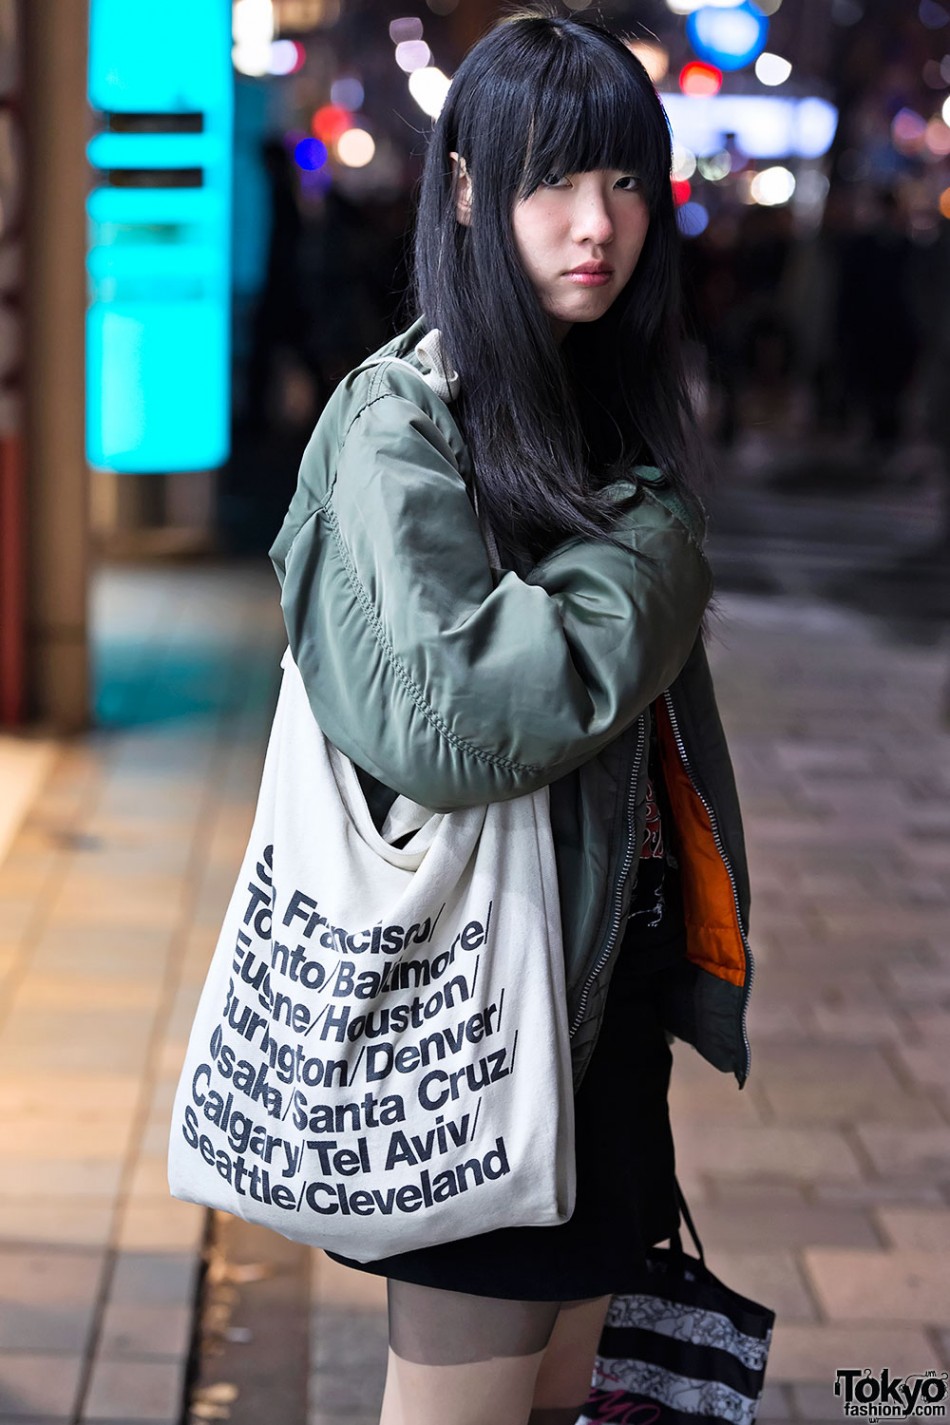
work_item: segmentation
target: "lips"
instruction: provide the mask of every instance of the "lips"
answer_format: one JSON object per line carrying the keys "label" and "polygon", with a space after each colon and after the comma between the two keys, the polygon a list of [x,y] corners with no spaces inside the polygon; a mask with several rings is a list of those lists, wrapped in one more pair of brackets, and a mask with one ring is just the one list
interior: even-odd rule
{"label": "lips", "polygon": [[605,263],[590,261],[565,273],[563,279],[576,287],[589,288],[604,287],[611,283],[613,275],[613,269]]}

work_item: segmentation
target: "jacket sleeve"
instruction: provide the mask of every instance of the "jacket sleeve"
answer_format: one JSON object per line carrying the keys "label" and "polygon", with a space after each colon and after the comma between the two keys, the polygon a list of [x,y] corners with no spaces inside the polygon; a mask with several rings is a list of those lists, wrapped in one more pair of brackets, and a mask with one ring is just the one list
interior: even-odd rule
{"label": "jacket sleeve", "polygon": [[627,549],[576,538],[559,547],[525,578],[507,571],[495,585],[477,519],[449,442],[434,420],[408,399],[385,393],[360,412],[346,434],[325,499],[299,529],[277,571],[283,574],[282,603],[289,642],[317,721],[331,742],[390,787],[436,810],[503,800],[534,791],[593,757],[667,687],[688,657],[710,593],[709,566],[683,526],[648,496],[624,516],[618,531]]}

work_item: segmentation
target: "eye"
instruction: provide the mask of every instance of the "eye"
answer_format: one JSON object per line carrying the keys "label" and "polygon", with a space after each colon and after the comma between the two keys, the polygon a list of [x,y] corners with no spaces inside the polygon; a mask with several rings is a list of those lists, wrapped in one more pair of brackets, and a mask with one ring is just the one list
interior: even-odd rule
{"label": "eye", "polygon": [[543,177],[539,186],[546,187],[555,187],[559,186],[567,181],[565,176],[552,171]]}
{"label": "eye", "polygon": [[638,191],[641,185],[639,177],[635,175],[629,174],[620,178],[615,186],[622,187],[622,191]]}

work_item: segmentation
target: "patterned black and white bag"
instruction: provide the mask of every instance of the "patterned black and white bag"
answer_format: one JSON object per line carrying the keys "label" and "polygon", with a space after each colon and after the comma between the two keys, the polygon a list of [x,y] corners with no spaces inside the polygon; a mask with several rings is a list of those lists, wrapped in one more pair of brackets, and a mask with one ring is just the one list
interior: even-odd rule
{"label": "patterned black and white bag", "polygon": [[669,1249],[654,1248],[627,1292],[613,1297],[605,1322],[588,1398],[576,1425],[734,1425],[755,1425],[776,1313],[726,1287],[706,1266],[703,1250],[683,1196],[677,1184],[680,1208],[698,1253],[698,1259],[685,1254],[678,1232]]}

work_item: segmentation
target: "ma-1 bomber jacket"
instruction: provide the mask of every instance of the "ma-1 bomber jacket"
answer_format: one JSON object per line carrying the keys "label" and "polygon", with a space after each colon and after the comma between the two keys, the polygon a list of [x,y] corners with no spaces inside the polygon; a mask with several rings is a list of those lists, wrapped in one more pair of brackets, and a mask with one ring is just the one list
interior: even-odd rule
{"label": "ma-1 bomber jacket", "polygon": [[712,589],[699,523],[656,469],[639,466],[612,487],[622,512],[615,532],[625,548],[579,537],[563,543],[525,575],[493,568],[472,498],[472,461],[451,409],[459,379],[446,369],[438,338],[421,318],[348,376],[334,392],[304,453],[296,492],[270,555],[277,573],[289,644],[320,728],[366,775],[365,785],[390,799],[398,792],[437,810],[509,799],[548,785],[559,881],[574,1078],[578,1087],[597,1039],[611,973],[632,900],[645,815],[646,751],[654,718],[681,866],[686,932],[680,964],[659,975],[664,1026],[743,1084],[750,1068],[745,1016],[753,968],[747,937],[749,883],[736,790],[699,628]]}

